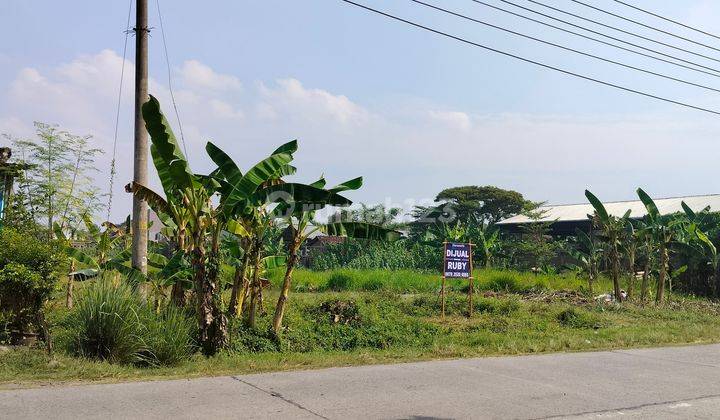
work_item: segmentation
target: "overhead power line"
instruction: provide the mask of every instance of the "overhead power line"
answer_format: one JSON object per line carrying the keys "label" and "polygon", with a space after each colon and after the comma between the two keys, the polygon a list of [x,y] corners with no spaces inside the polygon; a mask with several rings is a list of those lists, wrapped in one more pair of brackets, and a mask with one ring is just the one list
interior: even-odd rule
{"label": "overhead power line", "polygon": [[110,174],[107,209],[107,221],[110,221],[112,207],[114,194],[114,181],[116,174],[116,160],[118,136],[122,98],[127,48],[128,40],[131,29],[130,25],[132,13],[133,0],[130,0],[126,25],[124,33],[125,34],[122,60],[117,102],[114,131],[112,158],[110,168]]}
{"label": "overhead power line", "polygon": [[718,73],[720,73],[718,69],[684,59],[656,50],[615,37],[562,19],[555,16],[549,15],[541,12],[518,4],[508,0],[499,0],[499,1],[544,17],[591,33],[641,49],[647,51],[691,65]]}
{"label": "overhead power line", "polygon": [[[626,30],[570,12],[535,0],[526,0],[532,3],[573,17],[586,21],[629,35],[660,45],[677,50],[713,61],[720,62],[720,60],[709,56],[674,45],[670,44]],[[602,10],[578,1],[579,0],[570,0],[572,1],[597,10]],[[705,47],[720,51],[713,47],[707,46]],[[607,13],[612,15],[612,13],[606,12]],[[704,44],[699,44],[704,46]]]}
{"label": "overhead power line", "polygon": [[628,52],[658,61],[683,68],[700,73],[720,78],[719,74],[707,71],[701,69],[676,62],[638,51],[596,38],[539,20],[507,9],[490,4],[480,0],[471,0],[471,1],[502,12],[542,25],[589,40]]}
{"label": "overhead power line", "polygon": [[655,27],[626,17],[603,9],[584,2],[579,0],[570,0],[575,3],[608,15],[652,30],[661,33],[710,49],[720,52],[720,49],[698,41]]}
{"label": "overhead power line", "polygon": [[186,158],[188,158],[188,154],[182,126],[174,94],[172,82],[172,76],[165,32],[164,29],[163,20],[159,0],[156,0],[156,3],[159,20],[161,31],[163,44],[165,59],[167,70],[167,75],[169,91],[180,133],[182,145]]}
{"label": "overhead power line", "polygon": [[541,39],[486,22],[480,20],[475,18],[433,5],[420,0],[409,0],[429,8],[489,27],[496,29],[518,36],[574,53],[619,66],[651,75],[700,88],[720,93],[720,89],[715,88],[686,80],[620,62],[559,44]]}
{"label": "overhead power line", "polygon": [[373,8],[350,0],[340,0],[340,1],[405,24],[412,26],[470,45],[541,67],[555,71],[581,79],[604,85],[610,87],[639,95],[685,107],[716,115],[720,115],[720,111],[709,109],[672,99],[641,91],[598,79],[527,58],[511,53],[491,47],[423,25]]}
{"label": "overhead power line", "polygon": [[614,0],[618,3],[628,7],[644,13],[666,21],[683,27],[702,34],[718,39],[720,39],[720,36],[711,33],[694,27],[672,19],[663,16],[658,14],[625,2],[620,0]]}

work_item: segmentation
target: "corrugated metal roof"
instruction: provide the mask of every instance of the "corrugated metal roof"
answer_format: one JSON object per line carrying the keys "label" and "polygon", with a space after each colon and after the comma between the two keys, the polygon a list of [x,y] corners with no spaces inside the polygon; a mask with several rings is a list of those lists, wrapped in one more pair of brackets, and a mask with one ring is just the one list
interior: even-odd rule
{"label": "corrugated metal roof", "polygon": [[[700,212],[710,205],[711,211],[720,211],[720,194],[693,196],[670,198],[654,199],[660,213],[664,215],[682,212],[681,202],[685,202],[692,210]],[[590,203],[584,204],[556,205],[543,206],[538,209],[547,211],[544,216],[539,222],[568,221],[580,221],[587,220],[589,215],[594,214],[594,209]],[[646,215],[647,211],[640,200],[603,203],[610,215],[621,217],[630,209],[632,218],[640,218]],[[524,215],[518,215],[497,223],[500,225],[532,223],[531,219]]]}

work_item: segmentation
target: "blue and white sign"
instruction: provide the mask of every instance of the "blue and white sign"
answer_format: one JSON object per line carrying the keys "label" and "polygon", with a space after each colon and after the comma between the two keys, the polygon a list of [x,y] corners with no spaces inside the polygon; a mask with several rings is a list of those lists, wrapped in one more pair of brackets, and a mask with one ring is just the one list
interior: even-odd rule
{"label": "blue and white sign", "polygon": [[471,260],[472,258],[471,245],[466,243],[447,243],[445,247],[444,266],[444,277],[449,278],[470,278],[472,267]]}

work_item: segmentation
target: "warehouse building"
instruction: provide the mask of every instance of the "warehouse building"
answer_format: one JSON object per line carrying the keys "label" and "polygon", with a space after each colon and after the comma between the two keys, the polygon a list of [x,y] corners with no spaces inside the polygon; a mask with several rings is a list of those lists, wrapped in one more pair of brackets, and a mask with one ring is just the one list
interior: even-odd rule
{"label": "warehouse building", "polygon": [[[592,205],[588,203],[581,204],[555,205],[542,206],[538,209],[543,213],[541,218],[534,220],[525,215],[518,215],[499,222],[497,226],[505,233],[518,234],[523,232],[523,226],[534,223],[550,223],[550,234],[554,236],[567,236],[574,235],[576,228],[588,232],[591,228],[591,222],[590,217],[595,213]],[[654,199],[660,213],[664,215],[683,212],[681,204],[683,200],[693,211],[699,212],[709,207],[712,212],[720,211],[720,194],[711,195],[691,196],[671,198]],[[621,217],[630,209],[630,219],[640,219],[648,213],[640,200],[603,203],[609,214],[614,216]]]}

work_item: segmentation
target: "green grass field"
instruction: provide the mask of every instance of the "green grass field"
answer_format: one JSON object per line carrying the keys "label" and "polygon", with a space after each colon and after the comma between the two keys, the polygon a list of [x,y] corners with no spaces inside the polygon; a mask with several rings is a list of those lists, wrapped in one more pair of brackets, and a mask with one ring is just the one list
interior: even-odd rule
{"label": "green grass field", "polygon": [[[564,351],[578,351],[695,343],[720,342],[720,305],[706,300],[673,295],[670,302],[661,308],[628,303],[621,306],[595,303],[585,292],[585,282],[573,276],[547,276],[497,271],[479,271],[473,318],[467,318],[467,287],[459,281],[450,282],[446,318],[440,318],[439,277],[433,274],[401,271],[397,272],[345,270],[318,273],[298,270],[282,339],[279,343],[268,332],[281,272],[270,273],[274,286],[267,294],[265,304],[268,314],[260,318],[258,328],[251,332],[238,323],[232,325],[231,349],[209,359],[196,355],[174,367],[155,368],[113,364],[69,356],[63,349],[62,321],[67,313],[58,302],[50,316],[58,342],[56,354],[51,358],[39,349],[0,350],[0,381],[3,385],[69,381],[104,381],[188,377],[436,359],[496,355],[512,355]],[[595,291],[609,291],[609,283],[603,280]]]}

